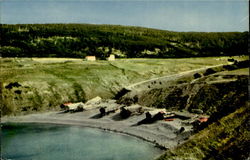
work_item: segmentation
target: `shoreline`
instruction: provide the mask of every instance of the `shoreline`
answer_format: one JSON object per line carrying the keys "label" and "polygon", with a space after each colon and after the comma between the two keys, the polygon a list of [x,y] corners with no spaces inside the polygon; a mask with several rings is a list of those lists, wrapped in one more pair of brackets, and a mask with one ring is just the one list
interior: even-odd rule
{"label": "shoreline", "polygon": [[156,159],[158,158],[165,153],[168,149],[163,146],[159,145],[157,142],[148,140],[149,139],[142,137],[144,136],[140,136],[121,131],[109,129],[110,128],[105,128],[98,126],[100,127],[90,125],[86,125],[75,123],[70,123],[58,122],[54,122],[36,121],[19,121],[21,122],[9,120],[7,119],[12,117],[9,117],[5,120],[8,120],[3,122],[2,121],[1,119],[1,125],[4,124],[12,123],[19,124],[40,124],[47,125],[45,124],[60,125],[65,125],[81,127],[86,128],[84,127],[88,128],[100,130],[104,132],[110,132],[112,134],[119,134],[123,136],[127,136],[129,137],[138,139],[150,144],[154,147],[158,149],[159,149],[159,154],[158,154],[152,159]]}
{"label": "shoreline", "polygon": [[[42,113],[31,114],[20,116],[1,117],[1,124],[8,123],[34,123],[51,124],[68,125],[72,125],[92,128],[99,129],[105,131],[110,131],[115,133],[122,134],[134,137],[153,144],[158,148],[165,151],[170,148],[174,147],[183,142],[191,135],[191,126],[187,125],[183,125],[183,123],[181,120],[177,120],[170,122],[160,121],[150,124],[145,124],[137,126],[133,126],[140,120],[144,119],[144,115],[134,116],[124,120],[113,120],[113,118],[116,114],[106,116],[102,118],[96,119],[93,118],[93,114],[99,110],[91,110],[75,113],[48,112]],[[178,134],[178,129],[184,126],[186,129],[184,133]]]}
{"label": "shoreline", "polygon": [[117,129],[104,128],[99,126],[85,125],[72,123],[56,122],[45,122],[41,121],[37,122],[33,121],[23,121],[19,122],[13,121],[9,121],[7,122],[1,122],[1,124],[6,124],[10,123],[19,124],[42,124],[47,125],[45,124],[57,125],[61,125],[76,126],[89,128],[101,130],[107,132],[111,132],[117,134],[119,134],[136,138],[152,144],[155,147],[163,151],[169,150],[168,149],[154,141],[149,140],[146,138],[142,136],[137,135],[126,132],[115,130]]}

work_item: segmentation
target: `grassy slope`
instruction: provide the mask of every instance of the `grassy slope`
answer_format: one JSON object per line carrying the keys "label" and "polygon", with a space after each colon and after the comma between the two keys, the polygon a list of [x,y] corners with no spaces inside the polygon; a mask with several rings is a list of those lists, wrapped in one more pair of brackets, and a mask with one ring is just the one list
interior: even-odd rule
{"label": "grassy slope", "polygon": [[249,124],[250,118],[250,112],[249,105],[245,105],[234,112],[222,118],[217,122],[210,125],[206,128],[190,138],[188,141],[181,145],[176,148],[172,149],[168,151],[162,156],[157,160],[189,160],[212,159],[246,159],[250,154],[249,150],[250,134],[250,128]]}
{"label": "grassy slope", "polygon": [[[223,63],[227,63],[227,57],[223,58],[206,58],[172,59],[123,59],[111,62],[103,61],[90,62],[79,59],[34,59],[26,58],[10,59],[2,58],[0,63],[1,75],[1,82],[3,82],[3,114],[18,114],[23,110],[28,112],[31,111],[41,111],[53,108],[64,102],[71,102],[82,101],[98,96],[105,98],[112,98],[116,92],[123,87],[133,83],[152,78],[166,75],[173,74],[206,66],[215,65]],[[21,84],[21,87],[10,89],[5,89],[4,87],[11,82],[17,82]],[[14,93],[18,90],[22,91],[21,94]]]}
{"label": "grassy slope", "polygon": [[[190,111],[193,109],[200,109],[207,113],[212,112],[216,111],[217,106],[219,106],[223,104],[228,105],[228,102],[235,102],[235,97],[239,98],[241,95],[246,96],[247,92],[247,80],[243,83],[242,79],[246,79],[249,72],[248,68],[242,69],[237,69],[237,66],[234,65],[233,71],[228,71],[225,66],[221,66],[213,68],[213,71],[218,72],[210,75],[204,75],[207,71],[206,69],[198,71],[194,71],[189,73],[183,74],[183,76],[179,76],[181,74],[177,74],[178,76],[171,76],[164,79],[164,78],[152,81],[146,82],[140,85],[136,86],[136,88],[119,99],[119,103],[129,104],[128,102],[134,103],[133,99],[138,99],[137,103],[142,105],[160,108],[175,109],[179,110],[186,109]],[[198,73],[203,76],[200,78],[194,78],[194,73]]]}

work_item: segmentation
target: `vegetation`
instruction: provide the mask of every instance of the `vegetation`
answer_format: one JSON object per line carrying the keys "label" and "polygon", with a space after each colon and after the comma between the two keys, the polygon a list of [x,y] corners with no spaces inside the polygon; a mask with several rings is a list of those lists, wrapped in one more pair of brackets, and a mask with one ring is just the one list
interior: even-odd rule
{"label": "vegetation", "polygon": [[[218,61],[218,58],[206,57],[208,58],[191,58],[169,59],[118,59],[112,62],[106,61],[98,61],[94,62],[84,61],[81,59],[59,58],[0,58],[0,66],[1,70],[0,74],[2,85],[3,104],[2,111],[2,115],[12,114],[28,113],[38,111],[45,111],[53,109],[61,104],[65,102],[73,102],[84,101],[97,96],[101,96],[103,98],[112,98],[122,88],[134,83],[148,79],[177,73],[212,65],[223,64],[227,64],[228,57],[221,57]],[[237,60],[244,59],[244,57],[239,58]]]}
{"label": "vegetation", "polygon": [[235,68],[231,71],[230,65],[226,65],[227,70],[222,66],[207,70],[199,71],[204,75],[196,77],[193,72],[182,77],[170,80],[166,83],[161,79],[163,83],[160,88],[159,85],[153,85],[149,88],[145,89],[137,87],[136,94],[130,92],[127,97],[125,96],[119,100],[126,102],[136,96],[137,96],[138,102],[146,106],[152,106],[161,108],[164,107],[168,110],[187,110],[191,112],[194,110],[210,115],[208,121],[199,125],[194,124],[194,128],[195,134],[191,137],[183,144],[169,150],[157,160],[197,160],[206,159],[213,160],[218,159],[222,160],[235,159],[247,159],[250,154],[249,150],[250,134],[250,128],[249,124],[250,120],[250,114],[248,98],[248,90],[249,70],[248,66],[249,62],[248,60],[239,62],[236,64],[231,64]]}
{"label": "vegetation", "polygon": [[[247,100],[248,76],[249,72],[248,68],[249,60],[241,61],[236,65],[231,63],[231,66],[234,66],[234,70],[228,69],[231,67],[224,67],[229,65],[217,65],[211,68],[207,69],[206,68],[198,70],[191,71],[176,75],[170,76],[152,81],[144,81],[144,83],[136,86],[134,89],[122,97],[117,98],[120,103],[129,104],[134,102],[134,97],[137,97],[137,103],[141,104],[141,105],[159,108],[165,108],[169,110],[181,110],[185,109],[191,112],[194,110],[198,110],[207,114],[211,115],[219,109],[225,108],[229,111],[234,108],[240,105]],[[224,111],[226,113],[228,112]]]}
{"label": "vegetation", "polygon": [[[190,75],[182,76],[166,83],[157,81],[161,87],[151,84],[147,84],[141,95],[136,95],[130,99],[125,99],[126,103],[134,102],[143,103],[143,105],[169,109],[186,110],[191,111],[195,109],[210,115],[209,121],[196,128],[198,132],[183,144],[166,152],[159,160],[172,159],[245,159],[249,157],[250,129],[249,123],[250,117],[248,98],[248,80],[249,72],[245,76],[246,69],[238,69],[248,67],[249,61],[239,62],[247,57],[222,57],[248,54],[248,42],[249,32],[200,33],[196,32],[175,32],[138,27],[132,27],[112,25],[66,24],[24,24],[14,25],[0,24],[0,31],[1,36],[0,47],[0,63],[0,87],[1,115],[14,115],[23,114],[39,111],[46,111],[59,108],[60,104],[67,102],[83,102],[96,96],[104,98],[110,98],[114,97],[122,100],[122,96],[129,91],[125,89],[121,89],[134,83],[153,78],[169,75],[213,65],[223,64],[225,65],[197,72],[190,72]],[[152,58],[150,59],[119,59],[115,61],[101,61],[111,54],[115,54],[119,58]],[[88,55],[94,55],[102,60],[93,62],[85,61],[81,59]],[[39,58],[4,58],[6,57],[41,57]],[[152,59],[155,58],[171,58],[178,58],[180,59]],[[181,57],[204,57],[202,58],[180,58]],[[42,57],[61,57],[59,58],[40,58]],[[218,56],[213,58],[210,56]]]}
{"label": "vegetation", "polygon": [[212,160],[221,159],[219,160],[230,159],[247,159],[250,154],[249,141],[250,143],[250,125],[249,127],[250,115],[249,104],[245,104],[241,107],[237,107],[237,109],[231,113],[226,115],[210,125],[206,128],[193,136],[189,138],[189,140],[183,144],[173,149],[171,149],[157,160],[191,160],[189,159],[196,160],[207,159]]}
{"label": "vegetation", "polygon": [[234,111],[239,107],[237,106],[242,106],[248,99],[248,77],[246,76],[235,76],[233,77],[237,80],[233,81],[228,80],[228,82],[227,83],[225,78],[223,83],[223,81],[209,84],[201,86],[200,88],[194,96],[190,99],[191,103],[189,105],[188,110],[190,111],[193,109],[199,109],[206,113],[207,114],[211,115],[209,121],[213,122],[222,117]]}
{"label": "vegetation", "polygon": [[238,32],[208,33],[192,32],[176,32],[138,27],[132,27],[113,25],[101,25],[79,24],[23,24],[13,25],[1,24],[0,29],[1,38],[0,45],[0,52],[2,57],[84,57],[87,55],[94,55],[102,59],[111,54],[115,54],[118,57],[125,57],[130,58],[137,57],[152,57],[156,58],[177,57],[193,57],[216,56],[227,56],[247,54],[249,32]]}

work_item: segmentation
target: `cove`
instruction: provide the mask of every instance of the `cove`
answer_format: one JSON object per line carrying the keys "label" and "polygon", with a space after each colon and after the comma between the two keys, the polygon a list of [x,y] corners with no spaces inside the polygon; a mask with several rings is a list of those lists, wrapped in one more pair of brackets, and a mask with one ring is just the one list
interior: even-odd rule
{"label": "cove", "polygon": [[163,152],[159,149],[154,147],[154,145],[134,137],[114,133],[97,129],[77,126],[63,125],[28,123],[30,124],[22,123],[23,124],[15,123],[9,124],[2,124],[1,142],[2,156],[4,159],[23,160],[95,160],[152,160],[158,156]]}

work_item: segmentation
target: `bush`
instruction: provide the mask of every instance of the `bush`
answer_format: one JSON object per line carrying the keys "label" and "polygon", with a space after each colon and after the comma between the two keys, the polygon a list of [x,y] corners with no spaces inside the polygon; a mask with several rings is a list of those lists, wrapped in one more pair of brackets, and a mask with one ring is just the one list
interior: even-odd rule
{"label": "bush", "polygon": [[0,47],[0,53],[2,56],[3,57],[17,57],[21,55],[22,51],[20,48],[11,46],[2,46],[4,47]]}
{"label": "bush", "polygon": [[229,58],[228,61],[229,62],[233,62],[236,61],[232,58]]}
{"label": "bush", "polygon": [[123,88],[119,91],[118,92],[115,96],[114,99],[118,100],[120,98],[132,90],[125,89],[127,88]]}
{"label": "bush", "polygon": [[206,70],[204,74],[204,76],[205,76],[216,73],[216,71],[210,68]]}
{"label": "bush", "polygon": [[249,60],[244,60],[246,61],[241,61],[236,64],[239,68],[245,68],[249,67]]}
{"label": "bush", "polygon": [[224,65],[223,68],[226,68],[224,69],[231,71],[229,70],[234,70],[238,68],[236,65]]}
{"label": "bush", "polygon": [[195,79],[202,77],[202,75],[198,73],[196,73],[193,75]]}

